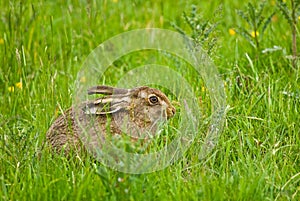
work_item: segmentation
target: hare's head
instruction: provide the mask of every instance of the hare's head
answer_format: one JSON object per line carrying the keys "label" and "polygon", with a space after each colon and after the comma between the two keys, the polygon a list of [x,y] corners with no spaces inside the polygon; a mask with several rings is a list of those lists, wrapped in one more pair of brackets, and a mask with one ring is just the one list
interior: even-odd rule
{"label": "hare's head", "polygon": [[100,94],[104,95],[104,96],[93,101],[88,104],[85,111],[86,114],[103,115],[111,114],[114,120],[118,126],[123,126],[123,131],[125,126],[127,131],[129,131],[135,135],[140,135],[136,133],[144,132],[148,132],[152,133],[156,132],[157,126],[159,122],[163,122],[170,118],[174,116],[176,110],[170,102],[166,95],[159,90],[145,86],[135,88],[131,89],[127,89],[115,88],[107,86],[96,86],[88,89],[88,94]]}

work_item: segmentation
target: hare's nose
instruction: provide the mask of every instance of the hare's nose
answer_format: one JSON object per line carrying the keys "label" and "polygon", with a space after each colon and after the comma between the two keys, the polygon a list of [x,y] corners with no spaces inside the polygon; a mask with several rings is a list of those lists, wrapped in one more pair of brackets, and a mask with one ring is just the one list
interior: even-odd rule
{"label": "hare's nose", "polygon": [[176,109],[172,106],[173,107],[168,107],[167,110],[167,117],[170,118],[174,116],[176,112]]}

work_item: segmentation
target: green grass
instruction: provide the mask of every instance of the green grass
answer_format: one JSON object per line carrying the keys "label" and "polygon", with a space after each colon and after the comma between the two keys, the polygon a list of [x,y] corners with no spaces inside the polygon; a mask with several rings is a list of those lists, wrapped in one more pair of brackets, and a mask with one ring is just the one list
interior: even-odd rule
{"label": "green grass", "polygon": [[[235,9],[245,9],[246,3],[237,0],[213,1],[177,1],[146,2],[138,0],[129,2],[115,2],[108,0],[102,2],[98,1],[50,2],[42,1],[30,2],[1,1],[0,22],[0,102],[0,200],[300,200],[300,91],[299,64],[297,69],[292,68],[291,62],[286,56],[291,54],[291,29],[279,12],[266,31],[261,45],[262,49],[281,46],[283,50],[260,55],[258,59],[255,58],[255,51],[251,45],[239,35],[230,35],[228,29],[247,25],[236,14]],[[203,135],[200,134],[181,159],[163,170],[147,174],[134,175],[117,172],[96,162],[90,157],[74,158],[70,160],[58,155],[53,155],[46,149],[42,149],[45,133],[61,109],[66,109],[71,106],[75,80],[83,62],[90,52],[102,42],[122,32],[147,27],[156,27],[174,30],[173,22],[187,33],[192,33],[182,18],[182,12],[190,13],[192,4],[196,5],[203,18],[209,20],[222,1],[223,9],[216,32],[218,45],[212,56],[224,82],[229,107],[224,128],[218,144],[208,156],[200,160],[197,156]],[[126,71],[143,62],[143,58],[136,60],[129,56],[118,61],[106,75],[106,84],[115,84]],[[205,97],[191,71],[184,75],[199,96]],[[205,101],[203,107],[204,116],[209,116],[209,104]],[[272,1],[268,1],[267,14],[273,11]],[[23,86],[21,90],[15,84],[21,81]],[[177,68],[179,73],[185,73],[183,69]],[[8,89],[14,85],[14,93]],[[41,157],[37,158],[37,152],[41,152]]]}

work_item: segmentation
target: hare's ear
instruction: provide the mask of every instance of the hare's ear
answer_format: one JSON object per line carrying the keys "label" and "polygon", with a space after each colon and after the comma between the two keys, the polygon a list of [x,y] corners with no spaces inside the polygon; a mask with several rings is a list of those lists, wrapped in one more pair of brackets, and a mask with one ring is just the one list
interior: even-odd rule
{"label": "hare's ear", "polygon": [[112,95],[113,93],[113,89],[115,88],[108,86],[96,86],[92,87],[88,89],[88,93],[89,95],[93,94],[97,94]]}
{"label": "hare's ear", "polygon": [[110,97],[104,97],[106,98],[101,98],[87,104],[86,105],[84,109],[85,114],[92,114],[97,115],[110,114],[115,113],[123,109],[127,108],[127,105],[125,101],[119,101],[119,102],[114,99]]}
{"label": "hare's ear", "polygon": [[119,94],[123,94],[123,95],[128,93],[131,91],[127,89],[126,89],[110,87],[111,86],[106,86],[102,85],[104,86],[98,86],[90,87],[92,88],[88,89],[88,93],[89,95],[96,94],[110,95],[117,94],[115,95]]}

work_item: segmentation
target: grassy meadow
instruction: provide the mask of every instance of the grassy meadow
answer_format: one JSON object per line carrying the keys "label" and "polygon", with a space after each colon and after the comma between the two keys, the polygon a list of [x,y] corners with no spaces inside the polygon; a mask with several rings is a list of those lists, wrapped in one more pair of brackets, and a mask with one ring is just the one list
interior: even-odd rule
{"label": "grassy meadow", "polygon": [[[292,12],[290,0],[285,3],[273,0],[266,1],[265,8],[259,13],[260,1],[253,1],[249,6],[247,1],[231,0],[199,1],[182,0],[146,1],[139,0],[129,1],[112,0],[96,1],[10,1],[0,1],[0,178],[0,200],[7,200],[300,200],[300,63],[294,48],[299,46],[300,11],[295,12],[294,16],[289,18],[284,11]],[[216,147],[204,158],[197,157],[203,134],[200,133],[181,159],[162,170],[145,174],[128,174],[116,171],[102,165],[89,156],[69,159],[57,154],[53,154],[43,146],[46,131],[61,112],[71,106],[74,92],[74,83],[83,63],[91,51],[104,41],[118,34],[140,28],[161,28],[181,32],[192,38],[203,47],[214,61],[224,85],[228,109],[224,127]],[[135,53],[118,60],[106,73],[100,84],[114,85],[129,70],[152,59],[145,53]],[[205,117],[209,117],[210,109],[209,96],[203,84],[194,79],[193,70],[188,71],[172,65],[176,62],[165,55],[159,55],[160,59],[185,77],[199,97],[199,104]],[[258,11],[253,14],[251,5]]]}

